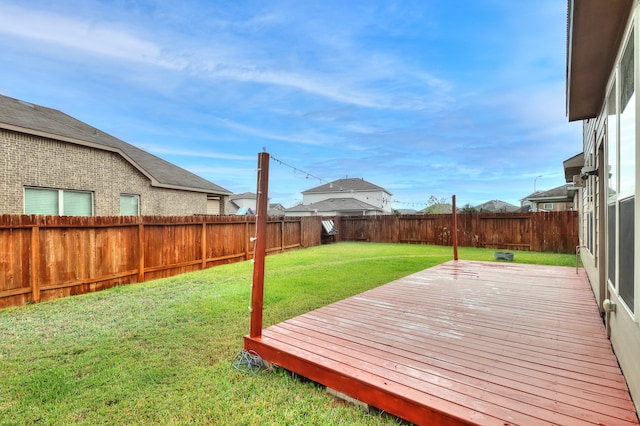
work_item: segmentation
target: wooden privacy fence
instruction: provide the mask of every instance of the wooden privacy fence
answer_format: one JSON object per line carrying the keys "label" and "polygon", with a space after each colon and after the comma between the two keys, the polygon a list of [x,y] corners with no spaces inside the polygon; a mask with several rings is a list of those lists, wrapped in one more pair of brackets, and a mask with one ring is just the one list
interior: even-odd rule
{"label": "wooden privacy fence", "polygon": [[[253,244],[250,240],[255,234],[255,217],[224,217],[202,216],[174,217],[76,217],[4,215],[0,217],[0,308],[96,291],[122,284],[139,282],[249,259],[253,256]],[[321,222],[319,217],[292,218],[270,217],[267,226],[267,253],[280,252],[301,247],[315,246],[321,243]]]}
{"label": "wooden privacy fence", "polygon": [[[253,243],[249,240],[255,235],[255,218],[251,216],[239,217],[192,216],[182,217],[73,217],[6,215],[0,217],[0,308],[102,290],[110,287],[165,277],[227,263],[252,259]],[[540,213],[458,214],[458,245],[463,246],[569,253],[573,253],[578,242],[578,228],[577,211]],[[333,218],[339,233],[335,240],[450,245],[452,216],[446,215],[375,216],[339,217]],[[322,232],[321,217],[270,217],[267,224],[267,253],[320,245]]]}
{"label": "wooden privacy fence", "polygon": [[[525,213],[457,214],[458,246],[565,253],[574,253],[579,240],[578,229],[578,211],[563,211],[561,212],[531,212]],[[336,218],[336,225],[340,232],[339,239],[343,241],[359,241],[401,243],[445,245],[451,245],[452,214],[439,214],[437,215],[400,215],[341,217]]]}

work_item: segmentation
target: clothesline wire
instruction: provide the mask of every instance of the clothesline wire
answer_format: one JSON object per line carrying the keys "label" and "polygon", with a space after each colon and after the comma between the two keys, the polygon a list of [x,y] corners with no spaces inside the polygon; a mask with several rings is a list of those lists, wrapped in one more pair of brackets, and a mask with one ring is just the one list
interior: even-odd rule
{"label": "clothesline wire", "polygon": [[[299,173],[304,174],[307,179],[312,178],[322,183],[330,183],[330,181],[326,179],[322,178],[300,168],[292,165],[271,155],[270,158],[275,162],[282,166],[292,169],[295,173]],[[399,204],[414,206],[425,206],[428,204],[425,202],[410,202],[393,199],[392,202]],[[342,191],[345,189],[339,186],[338,190]],[[380,202],[384,202],[386,200],[378,199],[376,200]]]}

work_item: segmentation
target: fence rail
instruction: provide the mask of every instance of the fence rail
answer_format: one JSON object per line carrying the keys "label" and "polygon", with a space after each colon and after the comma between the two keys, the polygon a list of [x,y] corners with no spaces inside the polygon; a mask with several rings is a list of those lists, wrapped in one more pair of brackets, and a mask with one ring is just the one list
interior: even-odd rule
{"label": "fence rail", "polygon": [[[253,244],[250,239],[255,234],[255,218],[200,216],[174,217],[75,217],[4,215],[0,217],[0,308],[47,300],[106,289],[118,285],[145,281],[249,259],[253,257]],[[570,253],[574,252],[578,239],[577,212],[553,212],[547,213],[481,214],[458,214],[458,245],[465,246]],[[334,240],[451,245],[451,215],[428,215],[406,216],[385,215],[370,217],[333,217],[339,233]],[[270,254],[298,248],[321,245],[322,239],[321,217],[274,217],[268,218],[266,252]]]}

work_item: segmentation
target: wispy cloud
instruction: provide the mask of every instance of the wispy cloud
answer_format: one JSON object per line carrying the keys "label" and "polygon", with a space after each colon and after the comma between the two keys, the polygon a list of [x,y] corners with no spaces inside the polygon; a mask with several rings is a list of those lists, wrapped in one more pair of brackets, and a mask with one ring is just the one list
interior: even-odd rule
{"label": "wispy cloud", "polygon": [[247,135],[258,137],[261,139],[279,141],[298,144],[318,146],[324,146],[337,143],[333,140],[327,135],[317,134],[313,134],[313,131],[299,132],[280,133],[273,131],[268,131],[261,128],[246,125],[229,119],[219,118],[214,120],[219,124],[235,130]]}
{"label": "wispy cloud", "polygon": [[179,68],[178,64],[162,59],[162,47],[153,42],[134,35],[128,30],[114,23],[108,23],[97,20],[80,19],[56,14],[42,12],[28,8],[6,4],[0,6],[0,33],[6,34],[64,48],[76,49],[94,55],[104,55],[111,58],[135,62],[142,62],[170,68]]}
{"label": "wispy cloud", "polygon": [[[245,83],[254,83],[291,89],[337,102],[366,108],[419,110],[435,107],[440,101],[442,93],[449,90],[450,83],[421,71],[413,71],[396,60],[389,58],[382,59],[381,54],[365,56],[359,61],[355,57],[349,61],[357,67],[347,72],[342,68],[320,74],[316,71],[304,68],[297,70],[283,68],[277,56],[273,58],[245,56],[253,53],[240,42],[236,47],[236,51],[231,55],[227,54],[231,48],[218,49],[219,44],[201,45],[179,39],[173,39],[171,45],[137,34],[131,24],[76,17],[28,9],[22,6],[0,5],[0,33],[35,41],[65,49],[73,49],[87,54],[136,63],[142,63],[180,72],[216,79],[230,80]],[[249,22],[232,24],[217,23],[221,27],[253,26],[261,23],[279,21],[272,15],[253,17]],[[392,80],[392,90],[388,90],[388,84]]]}
{"label": "wispy cloud", "polygon": [[203,158],[242,161],[254,161],[256,156],[240,155],[207,151],[206,152],[186,149],[178,149],[160,145],[143,144],[141,147],[153,153],[158,154],[186,157]]}

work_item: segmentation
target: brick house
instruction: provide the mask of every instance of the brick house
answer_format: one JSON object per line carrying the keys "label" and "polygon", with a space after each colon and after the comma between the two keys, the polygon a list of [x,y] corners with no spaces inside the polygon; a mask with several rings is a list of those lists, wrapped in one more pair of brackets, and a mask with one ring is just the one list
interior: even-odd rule
{"label": "brick house", "polygon": [[224,208],[230,191],[56,110],[0,95],[0,189],[0,214],[94,215],[99,216],[130,215],[162,215],[225,214]]}

